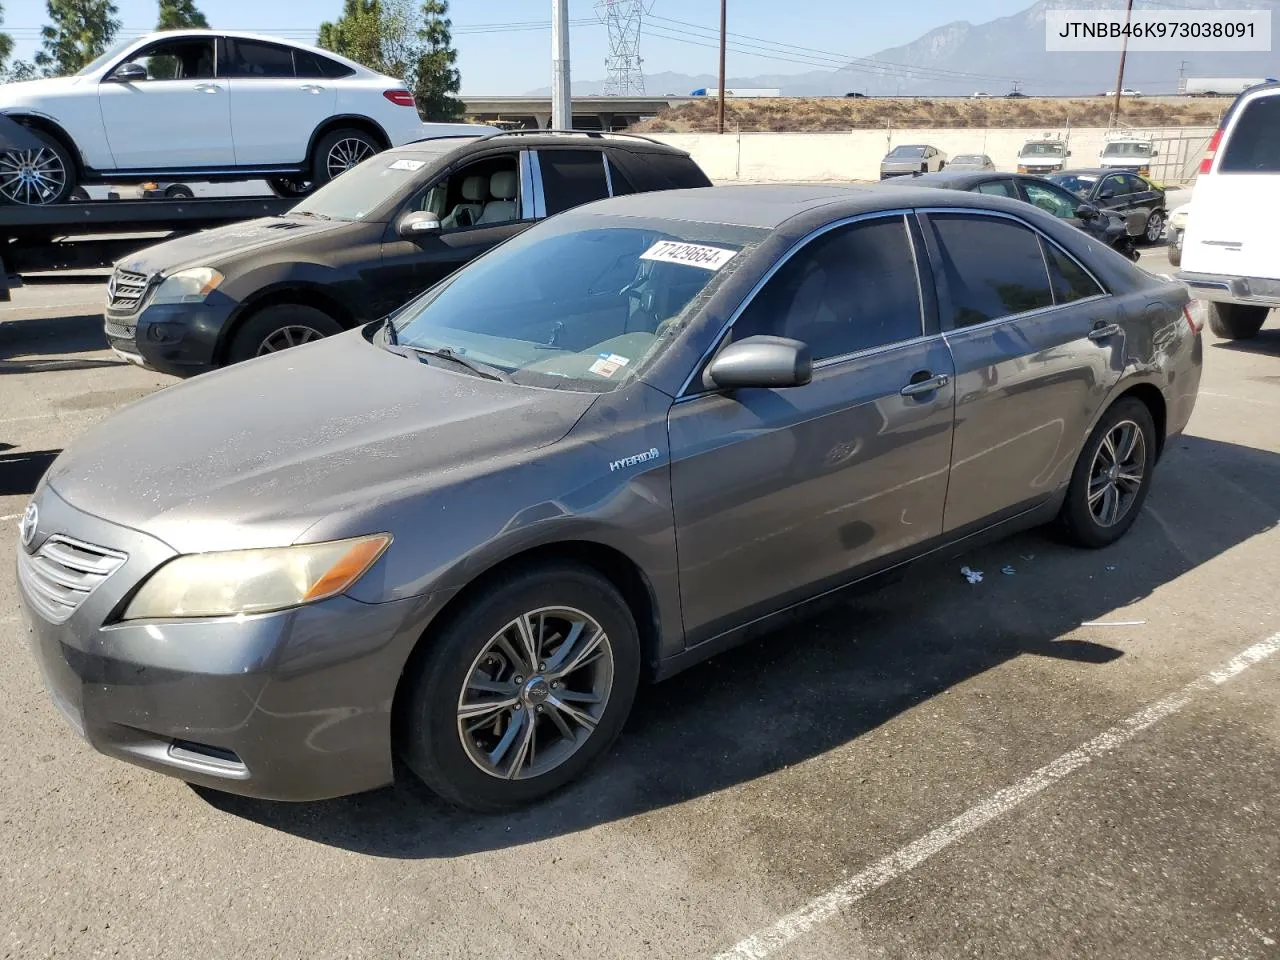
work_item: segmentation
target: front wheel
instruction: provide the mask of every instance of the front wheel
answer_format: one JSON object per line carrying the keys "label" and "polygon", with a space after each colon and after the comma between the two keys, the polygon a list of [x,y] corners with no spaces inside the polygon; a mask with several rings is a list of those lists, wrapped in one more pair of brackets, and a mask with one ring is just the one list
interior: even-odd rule
{"label": "front wheel", "polygon": [[1079,546],[1097,548],[1109,545],[1124,535],[1135,520],[1149,492],[1156,457],[1157,441],[1153,419],[1146,405],[1134,397],[1126,397],[1107,410],[1088,438],[1074,468],[1059,519],[1069,538]]}
{"label": "front wheel", "polygon": [[623,598],[612,584],[589,568],[573,564],[555,564],[529,569],[477,595],[438,633],[422,641],[427,645],[406,669],[397,726],[399,751],[409,768],[435,792],[455,804],[479,810],[507,809],[539,799],[573,780],[613,743],[630,711],[638,685],[641,654],[636,624]]}
{"label": "front wheel", "polygon": [[328,314],[316,308],[299,304],[284,303],[266,307],[250,317],[234,335],[227,356],[227,363],[234,363],[312,342],[342,332],[342,326]]}
{"label": "front wheel", "polygon": [[70,200],[76,189],[76,172],[73,157],[59,141],[38,129],[28,128],[27,132],[42,144],[38,149],[0,152],[0,198],[6,203],[28,206],[47,206]]}
{"label": "front wheel", "polygon": [[1218,337],[1231,340],[1251,338],[1257,334],[1265,322],[1269,311],[1268,307],[1226,303],[1210,302],[1208,306],[1208,324],[1212,332]]}
{"label": "front wheel", "polygon": [[1169,264],[1175,267],[1180,266],[1181,260],[1183,240],[1183,231],[1177,231],[1171,238],[1168,247],[1167,253]]}

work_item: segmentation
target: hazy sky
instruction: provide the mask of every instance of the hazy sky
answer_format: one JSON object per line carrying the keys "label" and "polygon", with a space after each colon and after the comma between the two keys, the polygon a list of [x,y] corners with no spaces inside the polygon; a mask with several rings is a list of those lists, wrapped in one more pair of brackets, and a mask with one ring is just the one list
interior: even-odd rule
{"label": "hazy sky", "polygon": [[[869,0],[798,0],[790,4],[769,0],[728,0],[729,33],[740,34],[739,49],[728,52],[728,74],[741,76],[765,73],[795,73],[835,66],[831,54],[862,56],[912,40],[929,29],[961,18],[979,23],[1018,12],[1032,0],[920,0],[891,4]],[[465,94],[518,94],[550,83],[550,0],[454,0],[450,5]],[[651,0],[652,17],[645,22],[641,45],[646,75],[668,70],[691,74],[716,72],[715,32],[718,28],[719,0]],[[196,0],[214,28],[254,30],[313,42],[317,24],[340,13],[342,0]],[[572,74],[576,80],[603,79],[606,50],[606,29],[597,21],[593,0],[570,0]],[[43,0],[4,0],[4,29],[15,38],[15,56],[30,58],[47,14]],[[157,0],[116,0],[125,35],[144,32],[155,25]],[[824,51],[772,53],[748,50],[763,37],[776,44],[787,44]]]}

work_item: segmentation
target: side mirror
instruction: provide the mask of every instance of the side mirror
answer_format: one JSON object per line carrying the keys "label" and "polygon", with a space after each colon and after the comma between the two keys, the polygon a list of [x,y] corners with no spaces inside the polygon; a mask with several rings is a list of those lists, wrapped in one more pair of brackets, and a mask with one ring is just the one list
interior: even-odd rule
{"label": "side mirror", "polygon": [[1089,204],[1081,204],[1075,210],[1074,214],[1076,218],[1085,221],[1096,218],[1098,214],[1098,209]]}
{"label": "side mirror", "polygon": [[397,230],[400,237],[407,239],[411,239],[441,231],[441,221],[437,215],[428,211],[414,211],[404,216],[398,223]]}
{"label": "side mirror", "polygon": [[1160,155],[1158,149],[1152,149],[1150,156],[1153,157]]}
{"label": "side mirror", "polygon": [[1065,154],[1066,158],[1072,156],[1072,151],[1068,150],[1067,150]]}
{"label": "side mirror", "polygon": [[148,77],[146,68],[140,64],[130,61],[119,65],[111,74],[108,79],[117,82],[129,83],[139,81],[145,81]]}
{"label": "side mirror", "polygon": [[809,383],[812,377],[812,361],[808,345],[799,341],[786,338],[762,335],[749,337],[728,345],[716,356],[707,369],[706,378],[713,386],[724,389],[745,388],[781,388],[799,386]]}

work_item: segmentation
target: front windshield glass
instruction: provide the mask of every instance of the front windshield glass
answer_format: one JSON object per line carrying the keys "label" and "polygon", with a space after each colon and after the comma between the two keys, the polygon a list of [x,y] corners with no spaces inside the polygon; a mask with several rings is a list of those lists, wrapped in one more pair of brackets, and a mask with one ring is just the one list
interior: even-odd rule
{"label": "front windshield glass", "polygon": [[100,55],[74,74],[74,76],[86,76],[95,72],[136,42],[138,38],[134,38],[119,42]]}
{"label": "front windshield glass", "polygon": [[1031,143],[1024,146],[1022,153],[1023,157],[1030,156],[1057,157],[1063,156],[1064,148],[1062,145],[1053,143]]}
{"label": "front windshield glass", "polygon": [[1046,178],[1051,182],[1066,189],[1079,196],[1086,196],[1092,190],[1098,179],[1096,176],[1073,174],[1058,174]]}
{"label": "front windshield glass", "polygon": [[348,221],[364,220],[388,200],[419,185],[422,178],[421,171],[439,157],[456,148],[462,140],[445,138],[438,141],[428,141],[413,145],[413,152],[391,152],[375,155],[343,173],[302,200],[291,209],[290,214]]}
{"label": "front windshield glass", "polygon": [[1152,146],[1148,143],[1120,142],[1113,142],[1106,145],[1103,155],[1107,157],[1124,157],[1145,158],[1150,156]]}
{"label": "front windshield glass", "polygon": [[964,164],[973,165],[981,165],[985,159],[979,155],[959,155],[952,161],[952,165]]}
{"label": "front windshield glass", "polygon": [[[557,217],[516,237],[470,264],[402,310],[394,319],[399,347],[429,351],[443,348],[461,358],[490,367],[525,385],[607,393],[636,376],[672,341],[684,321],[742,261],[743,253],[767,236],[767,231],[745,227],[684,221],[568,214]],[[451,366],[451,360],[424,355],[426,363]]]}
{"label": "front windshield glass", "polygon": [[893,149],[889,154],[890,157],[899,158],[919,158],[924,156],[925,146],[900,146]]}

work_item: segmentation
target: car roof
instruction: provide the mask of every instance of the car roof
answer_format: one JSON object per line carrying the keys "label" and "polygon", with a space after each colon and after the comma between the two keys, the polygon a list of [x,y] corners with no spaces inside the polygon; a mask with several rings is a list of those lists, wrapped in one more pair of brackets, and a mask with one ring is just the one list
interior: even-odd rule
{"label": "car roof", "polygon": [[1071,168],[1058,171],[1052,175],[1103,175],[1115,173],[1131,173],[1132,171],[1120,169],[1099,167],[1091,167],[1087,168]]}
{"label": "car roof", "polygon": [[282,37],[243,31],[199,28],[179,28],[171,30],[155,31],[139,36],[136,40],[148,42],[168,37],[195,36],[221,37],[257,41],[311,51],[354,67],[368,73],[377,72],[333,51],[321,48],[315,45]]}
{"label": "car roof", "polygon": [[589,145],[599,147],[606,144],[611,147],[635,152],[658,153],[676,156],[688,156],[687,152],[668,144],[640,136],[595,131],[567,132],[514,131],[496,132],[486,129],[473,134],[460,131],[423,137],[395,148],[387,152],[410,153],[426,144],[444,140],[457,140],[459,148],[478,143],[507,143],[524,147],[573,146]]}

